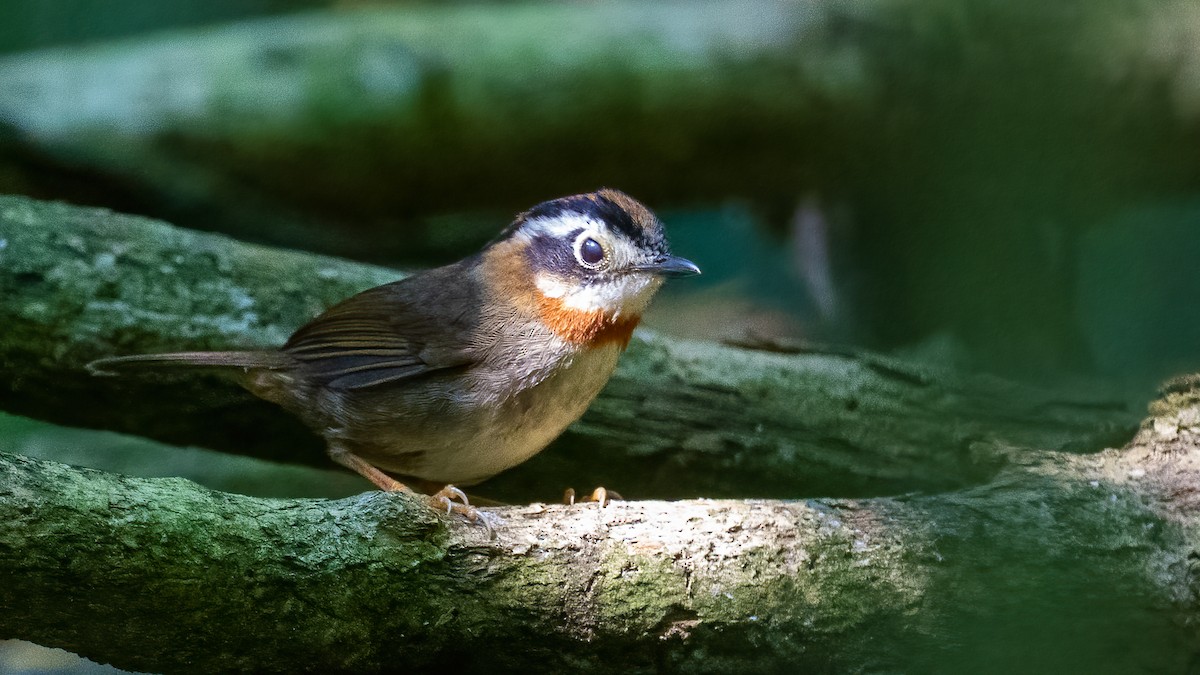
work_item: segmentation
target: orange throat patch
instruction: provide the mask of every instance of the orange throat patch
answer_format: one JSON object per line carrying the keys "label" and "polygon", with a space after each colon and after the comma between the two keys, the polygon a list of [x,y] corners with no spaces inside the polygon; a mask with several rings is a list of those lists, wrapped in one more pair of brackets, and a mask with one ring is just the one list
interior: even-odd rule
{"label": "orange throat patch", "polygon": [[626,348],[636,327],[640,321],[640,316],[614,317],[600,310],[588,311],[566,308],[559,299],[542,296],[538,304],[539,316],[548,328],[565,341],[571,344],[592,347],[596,347],[610,343],[618,344],[622,350]]}

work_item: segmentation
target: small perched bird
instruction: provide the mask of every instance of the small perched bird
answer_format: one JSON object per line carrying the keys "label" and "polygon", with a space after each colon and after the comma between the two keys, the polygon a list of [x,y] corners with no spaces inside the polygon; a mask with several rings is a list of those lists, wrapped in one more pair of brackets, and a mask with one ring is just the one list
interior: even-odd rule
{"label": "small perched bird", "polygon": [[696,264],[671,254],[660,222],[645,206],[622,192],[605,189],[545,202],[520,215],[495,240],[474,256],[360,293],[332,307],[296,331],[281,349],[269,351],[188,352],[124,356],[97,360],[87,366],[93,373],[106,374],[132,366],[182,365],[226,370],[251,392],[290,411],[326,440],[329,457],[388,491],[409,489],[400,479],[425,492],[431,505],[478,517],[456,485],[471,486],[532,457],[582,415],[610,377],[645,308],[665,278],[699,274]]}

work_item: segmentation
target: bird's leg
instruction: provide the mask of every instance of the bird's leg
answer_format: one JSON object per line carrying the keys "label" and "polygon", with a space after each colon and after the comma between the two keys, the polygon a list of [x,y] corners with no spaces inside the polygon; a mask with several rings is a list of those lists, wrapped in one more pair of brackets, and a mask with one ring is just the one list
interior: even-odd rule
{"label": "bird's leg", "polygon": [[327,448],[327,452],[331,459],[341,465],[354,471],[371,482],[383,491],[394,492],[402,491],[417,494],[412,489],[388,475],[340,444],[330,443]]}
{"label": "bird's leg", "polygon": [[[601,508],[605,506],[612,500],[623,500],[619,493],[602,487],[596,487],[591,494],[578,500],[580,503],[591,502],[598,502]],[[563,502],[569,505],[574,505],[576,502],[576,491],[572,488],[567,488],[564,493]]]}
{"label": "bird's leg", "polygon": [[452,485],[446,485],[432,495],[420,493],[390,476],[338,443],[329,443],[327,450],[329,456],[336,462],[356,472],[384,491],[391,492],[403,491],[420,496],[430,507],[438,511],[445,510],[447,514],[456,513],[475,523],[479,523],[491,528],[475,508],[471,506],[465,493]]}

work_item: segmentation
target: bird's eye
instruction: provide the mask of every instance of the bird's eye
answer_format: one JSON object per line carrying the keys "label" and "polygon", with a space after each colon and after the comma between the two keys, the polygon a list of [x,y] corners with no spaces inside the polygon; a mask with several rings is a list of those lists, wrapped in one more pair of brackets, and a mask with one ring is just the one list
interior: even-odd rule
{"label": "bird's eye", "polygon": [[588,237],[579,244],[577,251],[577,256],[579,260],[587,266],[594,267],[600,264],[605,259],[605,253],[601,244],[592,238]]}

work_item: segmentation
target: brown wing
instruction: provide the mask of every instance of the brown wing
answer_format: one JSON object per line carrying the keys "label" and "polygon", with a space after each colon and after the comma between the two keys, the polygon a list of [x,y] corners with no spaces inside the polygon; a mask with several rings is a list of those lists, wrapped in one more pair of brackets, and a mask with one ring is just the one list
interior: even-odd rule
{"label": "brown wing", "polygon": [[289,340],[282,350],[302,365],[305,375],[314,384],[342,390],[355,390],[421,377],[433,372],[470,366],[474,360],[467,346],[477,314],[478,298],[473,281],[465,276],[467,267],[465,262],[428,271],[400,281],[367,290],[336,305],[301,328]]}

